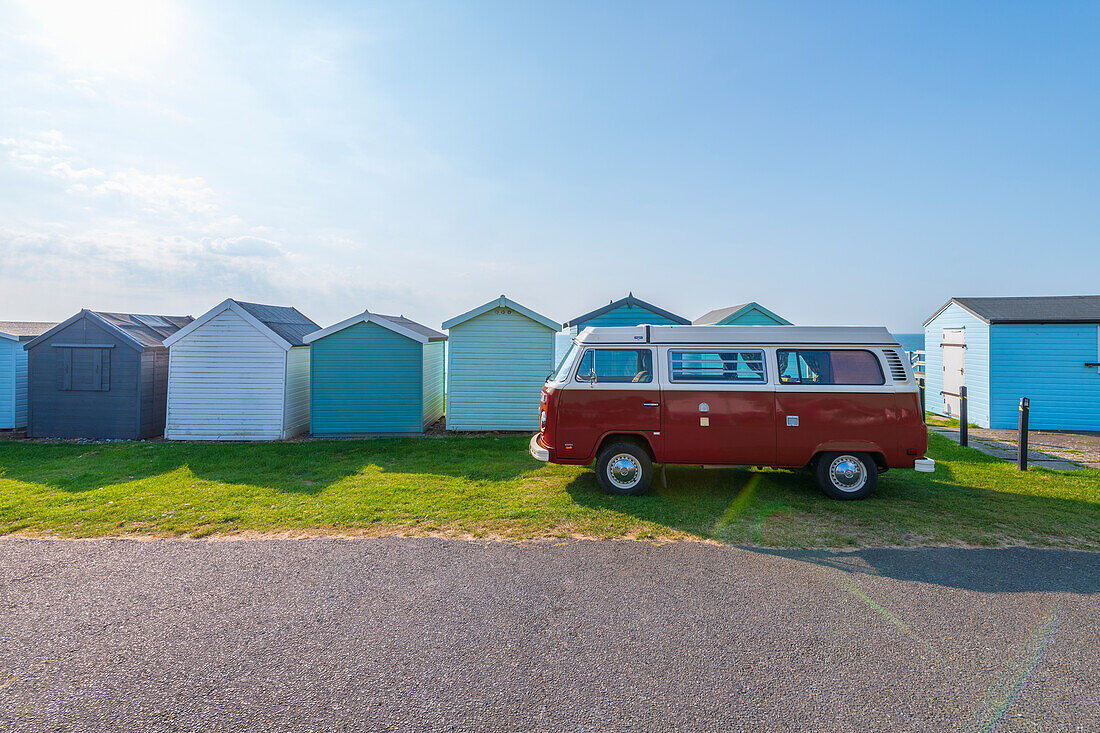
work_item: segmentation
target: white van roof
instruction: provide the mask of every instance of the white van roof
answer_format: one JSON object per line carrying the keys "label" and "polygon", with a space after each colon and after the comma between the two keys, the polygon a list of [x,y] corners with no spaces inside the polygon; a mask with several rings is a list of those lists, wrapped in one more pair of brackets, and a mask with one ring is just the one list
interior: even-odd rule
{"label": "white van roof", "polygon": [[628,327],[587,327],[576,338],[577,343],[589,345],[598,344],[635,344],[639,343],[707,345],[711,344],[762,345],[853,345],[901,347],[896,339],[886,328],[855,326],[750,326],[729,325],[711,326],[669,325],[632,326]]}

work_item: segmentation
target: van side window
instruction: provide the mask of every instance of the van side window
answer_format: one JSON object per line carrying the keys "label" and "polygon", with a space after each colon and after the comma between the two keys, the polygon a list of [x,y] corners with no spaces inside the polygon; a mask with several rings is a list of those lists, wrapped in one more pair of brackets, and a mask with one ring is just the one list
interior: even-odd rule
{"label": "van side window", "polygon": [[766,383],[763,352],[752,350],[717,351],[691,350],[691,351],[669,351],[671,381],[682,383],[702,382],[713,383]]}
{"label": "van side window", "polygon": [[864,350],[778,350],[777,354],[780,382],[786,384],[829,385],[881,385],[886,383],[878,358],[871,352]]}
{"label": "van side window", "polygon": [[575,377],[576,381],[587,381],[590,374],[595,371],[597,383],[649,383],[653,380],[652,353],[649,349],[588,349],[583,356]]}

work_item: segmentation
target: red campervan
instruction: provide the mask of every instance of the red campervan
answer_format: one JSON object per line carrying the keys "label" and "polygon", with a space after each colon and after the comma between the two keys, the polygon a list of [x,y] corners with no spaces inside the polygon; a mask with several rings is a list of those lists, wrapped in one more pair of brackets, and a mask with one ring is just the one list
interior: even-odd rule
{"label": "red campervan", "polygon": [[916,382],[899,344],[886,329],[859,327],[736,326],[639,326],[584,329],[543,389],[539,433],[532,437],[530,451],[537,459],[556,463],[588,465],[595,460],[598,481],[609,494],[643,494],[651,483],[653,463],[734,466],[810,467],[821,490],[837,499],[861,499],[872,493],[879,473],[894,467],[933,472],[935,462],[924,457],[928,442]]}

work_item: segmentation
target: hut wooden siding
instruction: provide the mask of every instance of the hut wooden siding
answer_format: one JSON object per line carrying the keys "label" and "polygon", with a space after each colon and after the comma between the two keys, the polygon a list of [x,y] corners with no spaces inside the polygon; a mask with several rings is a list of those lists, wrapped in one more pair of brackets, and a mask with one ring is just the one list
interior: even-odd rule
{"label": "hut wooden siding", "polygon": [[162,339],[192,319],[188,317],[144,316],[89,311],[85,310],[26,344],[28,371],[28,435],[32,437],[111,439],[143,439],[161,435],[164,430],[164,405],[168,363]]}
{"label": "hut wooden siding", "polygon": [[311,367],[310,409],[311,433],[318,435],[419,434],[443,416],[445,403],[444,358],[446,336],[401,317],[364,313],[309,336]]}
{"label": "hut wooden siding", "polygon": [[0,430],[10,430],[24,428],[27,424],[27,353],[24,348],[25,344],[54,327],[57,323],[18,321],[0,321]]}
{"label": "hut wooden siding", "polygon": [[554,367],[555,336],[562,326],[502,296],[500,298],[444,323],[449,335],[448,350],[447,430],[538,430],[541,387]]}
{"label": "hut wooden siding", "polygon": [[[319,329],[295,309],[230,300],[221,303],[170,340],[166,438],[174,440],[269,440],[286,439],[305,432],[309,426],[309,348],[295,334]],[[276,321],[261,322],[261,318],[285,318],[288,328],[283,329]]]}
{"label": "hut wooden siding", "polygon": [[610,303],[608,305],[573,319],[563,325],[570,335],[576,336],[583,328],[590,326],[634,326],[647,324],[654,325],[690,325],[691,321],[683,317],[636,298],[631,292],[627,297]]}
{"label": "hut wooden siding", "polygon": [[[19,382],[16,372],[17,356],[25,353],[20,343],[16,340],[2,339],[0,343],[0,430],[9,430],[25,425],[25,418],[23,424],[18,424],[16,409],[16,394]],[[26,389],[25,376],[22,381],[24,396]],[[25,375],[25,355],[22,361],[24,365],[23,374]]]}
{"label": "hut wooden siding", "polygon": [[[926,356],[925,361],[926,410],[933,413],[958,418],[957,401],[946,400],[943,393],[945,386],[944,349],[961,349],[961,363],[964,369],[963,382],[968,388],[968,421],[983,427],[990,427],[989,378],[989,354],[990,332],[988,324],[956,304],[951,304],[925,325]],[[965,346],[943,346],[945,330],[962,332]]]}
{"label": "hut wooden siding", "polygon": [[1100,363],[1100,296],[1054,296],[1050,297],[983,298],[953,298],[925,322],[926,366],[926,407],[930,412],[957,417],[957,408],[948,394],[958,382],[967,387],[969,421],[983,427],[1012,429],[1018,426],[1020,397],[1030,398],[1030,428],[1048,430],[1100,430],[1100,367],[1090,366]]}

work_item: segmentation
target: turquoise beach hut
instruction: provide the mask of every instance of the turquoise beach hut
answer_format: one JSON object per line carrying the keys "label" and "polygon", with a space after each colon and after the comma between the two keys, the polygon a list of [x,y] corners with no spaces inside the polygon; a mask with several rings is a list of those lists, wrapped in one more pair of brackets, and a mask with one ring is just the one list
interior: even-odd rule
{"label": "turquoise beach hut", "polygon": [[569,334],[575,336],[584,328],[590,326],[635,326],[647,324],[654,325],[690,325],[692,321],[639,299],[629,293],[627,297],[575,318],[563,325]]}
{"label": "turquoise beach hut", "polygon": [[500,297],[444,322],[442,327],[448,330],[448,383],[447,430],[479,430],[525,431],[538,429],[541,387],[554,366],[555,337],[562,325],[501,295]]}
{"label": "turquoise beach hut", "polygon": [[311,380],[310,402],[311,432],[318,435],[419,434],[443,416],[445,407],[445,388],[444,353],[447,336],[402,316],[381,315],[365,312],[304,337],[310,346]]}

